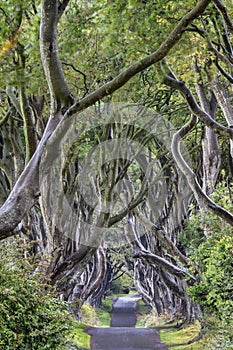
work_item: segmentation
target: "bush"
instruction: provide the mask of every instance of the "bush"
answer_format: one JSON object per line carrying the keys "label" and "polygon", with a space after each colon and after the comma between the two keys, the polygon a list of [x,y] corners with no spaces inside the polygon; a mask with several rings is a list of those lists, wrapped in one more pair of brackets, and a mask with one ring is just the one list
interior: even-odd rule
{"label": "bush", "polygon": [[215,313],[220,318],[224,319],[224,318],[228,319],[231,317],[233,308],[233,282],[232,278],[233,260],[233,236],[228,236],[214,235],[206,239],[206,242],[201,244],[197,250],[198,258],[198,265],[202,267],[202,282],[196,283],[191,287],[189,288],[189,292],[200,305],[204,306],[208,313]]}
{"label": "bush", "polygon": [[[188,248],[190,265],[192,266],[190,272],[197,275],[197,280],[193,286],[189,287],[189,293],[196,302],[203,306],[205,314],[215,314],[220,319],[228,321],[232,316],[233,304],[233,282],[232,278],[233,258],[233,234],[232,227],[211,212],[200,211],[192,215],[190,219],[187,223],[183,239]],[[215,202],[223,206],[228,210],[232,210],[232,205],[230,195],[233,192],[227,188],[226,183],[222,182],[218,186],[212,196]]]}
{"label": "bush", "polygon": [[223,320],[221,320],[213,316],[211,316],[205,319],[205,327],[204,331],[206,335],[200,342],[202,346],[200,349],[209,350],[233,350],[233,336],[232,331],[233,323],[233,319],[229,319],[227,322]]}
{"label": "bush", "polygon": [[[197,349],[233,349],[233,336],[232,332],[233,320],[233,282],[232,278],[233,260],[233,228],[217,216],[210,212],[204,211],[195,212],[194,206],[192,209],[193,214],[186,224],[186,228],[181,237],[181,241],[186,247],[189,255],[190,269],[191,274],[196,275],[197,281],[187,289],[194,301],[202,306],[204,313],[204,320],[206,335],[198,345]],[[219,183],[216,189],[212,195],[213,200],[228,210],[232,212],[232,204],[231,195],[233,188],[229,189],[224,181]]]}
{"label": "bush", "polygon": [[66,341],[66,337],[70,332],[71,318],[69,315],[66,304],[56,298],[55,290],[44,281],[44,277],[39,273],[34,273],[36,266],[31,259],[24,258],[23,253],[25,247],[16,243],[5,243],[0,245],[0,344],[0,349],[9,350],[17,349],[21,350],[42,349],[63,349]]}

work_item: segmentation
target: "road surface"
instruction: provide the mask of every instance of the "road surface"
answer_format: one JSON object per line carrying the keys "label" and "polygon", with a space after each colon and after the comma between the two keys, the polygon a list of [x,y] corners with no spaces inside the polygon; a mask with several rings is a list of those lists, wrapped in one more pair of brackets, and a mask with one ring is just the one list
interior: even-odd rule
{"label": "road surface", "polygon": [[136,323],[136,318],[137,300],[140,299],[137,295],[130,295],[128,296],[120,297],[114,302],[111,314],[111,323],[110,328],[92,328],[87,330],[87,332],[91,337],[91,350],[164,350],[168,349],[167,345],[160,343],[159,329],[134,328]]}

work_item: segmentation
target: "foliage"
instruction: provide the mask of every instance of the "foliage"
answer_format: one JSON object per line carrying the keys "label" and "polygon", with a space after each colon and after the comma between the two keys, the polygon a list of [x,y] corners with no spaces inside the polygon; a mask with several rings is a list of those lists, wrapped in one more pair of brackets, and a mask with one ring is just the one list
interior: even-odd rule
{"label": "foliage", "polygon": [[207,335],[206,336],[202,341],[203,345],[203,349],[220,350],[232,350],[233,348],[233,333],[232,335],[233,320],[232,318],[227,320],[221,320],[213,316],[209,317],[205,320],[205,331]]}
{"label": "foliage", "polygon": [[[180,329],[173,328],[160,331],[160,337],[162,341],[169,345],[182,344],[184,345],[193,341],[195,340],[198,335],[200,331],[200,325],[198,321],[196,321],[196,322],[192,324],[186,325]],[[187,346],[183,346],[179,347],[174,347],[174,349],[194,349],[194,348]],[[195,348],[196,350],[201,348]]]}
{"label": "foliage", "polygon": [[6,350],[19,349],[25,350],[34,349],[62,349],[65,344],[66,336],[70,333],[71,319],[67,310],[67,305],[56,297],[55,290],[48,285],[42,274],[33,272],[36,266],[32,259],[24,256],[22,251],[26,248],[22,243],[16,244],[10,242],[1,244],[0,257],[0,347]]}
{"label": "foliage", "polygon": [[72,329],[72,331],[69,335],[68,338],[67,345],[65,348],[65,350],[83,350],[90,349],[90,336],[85,332],[85,328],[89,327],[90,325],[87,324],[82,322],[78,322],[74,321]]}
{"label": "foliage", "polygon": [[[189,259],[191,267],[191,273],[196,274],[198,279],[194,285],[189,287],[189,292],[195,301],[204,307],[205,313],[216,313],[219,318],[228,319],[232,317],[233,303],[233,283],[232,279],[233,257],[233,237],[232,228],[216,216],[208,212],[201,211],[192,215],[186,226],[186,230],[184,236],[180,238],[184,242],[188,243]],[[212,196],[215,201],[229,210],[231,210],[231,194],[232,188],[228,188],[225,182],[221,182],[217,187]]]}
{"label": "foliage", "polygon": [[189,287],[189,292],[197,302],[205,307],[208,313],[214,312],[217,313],[220,318],[228,318],[232,315],[233,305],[233,283],[232,278],[233,256],[233,236],[221,236],[221,234],[217,234],[207,238],[205,242],[201,244],[197,251],[197,257],[196,264],[199,269],[200,267],[203,281],[199,283],[195,283],[194,286]]}
{"label": "foliage", "polygon": [[109,284],[109,289],[108,294],[124,294],[129,293],[130,289],[132,288],[134,283],[133,278],[133,260],[132,262],[133,249],[127,244],[116,248],[112,248],[108,250],[108,258],[111,265],[112,279]]}
{"label": "foliage", "polygon": [[[232,325],[226,324],[215,317],[212,316],[205,319],[205,327],[202,331],[200,328],[200,325],[197,321],[193,324],[187,325],[183,327],[180,330],[175,328],[160,332],[161,340],[167,344],[171,345],[174,350],[215,350],[219,349],[224,350],[233,350],[232,341]],[[177,344],[177,346],[173,345]]]}
{"label": "foliage", "polygon": [[95,309],[90,305],[86,303],[83,305],[82,306],[81,310],[82,320],[83,322],[90,325],[95,326],[97,322],[97,314]]}
{"label": "foliage", "polygon": [[128,276],[125,272],[122,276],[116,279],[111,283],[110,287],[111,293],[115,294],[124,293],[122,294],[128,293],[130,289],[133,285],[134,282],[133,281],[132,277]]}
{"label": "foliage", "polygon": [[[40,5],[38,0],[32,1],[24,0],[19,3],[15,0],[11,0],[1,4],[0,19],[1,19],[0,42],[0,60],[1,64],[0,73],[0,80],[4,82],[2,87],[5,88],[5,84],[8,85],[19,86],[21,82],[26,82],[31,91],[38,93],[38,81],[40,80],[42,68],[39,52],[39,43],[38,39],[39,35],[40,13]],[[21,53],[25,54],[26,62],[26,70],[22,70]]]}
{"label": "foliage", "polygon": [[[152,52],[160,45],[182,17],[197,3],[193,0],[177,1],[166,0],[157,2],[132,0],[100,1],[88,1],[70,2],[58,25],[59,52],[68,82],[76,100],[107,82],[132,63]],[[40,61],[39,46],[39,28],[41,4],[40,0],[28,1],[7,0],[0,8],[1,29],[0,34],[0,78],[2,89],[1,94],[6,106],[0,105],[5,122],[4,135],[4,156],[1,174],[1,184],[5,177],[4,170],[8,178],[17,171],[17,178],[23,169],[24,159],[23,150],[19,150],[21,167],[18,164],[18,157],[14,140],[19,131],[24,149],[26,143],[23,136],[26,123],[10,98],[5,91],[7,86],[14,87],[14,96],[17,103],[19,91],[24,86],[30,103],[33,95],[45,97],[46,103],[42,116],[34,112],[33,116],[39,121],[33,125],[37,134],[40,118],[44,121],[48,116],[48,90],[45,79],[41,79],[43,69]],[[42,342],[49,337],[49,342],[45,345],[52,347],[49,343],[66,331],[68,326],[68,315],[64,331],[60,323],[63,316],[63,304],[53,298],[53,290],[45,283],[38,283],[38,277],[42,281],[44,277],[34,273],[26,259],[12,259],[8,255],[1,265],[2,281],[2,334],[19,348],[25,339],[38,336]],[[202,305],[207,313],[215,313],[225,321],[230,317],[232,306],[232,283],[231,279],[233,242],[231,229],[219,218],[203,211],[198,213],[194,211],[182,239],[186,255],[186,247],[190,258],[191,272],[197,276],[199,280],[189,290],[192,297]],[[226,61],[228,56],[224,39],[226,33],[222,19],[212,2],[204,14],[189,27],[180,40],[179,49],[172,49],[167,58],[167,63],[173,68],[179,79],[183,79],[193,90],[195,81],[200,81],[200,76],[196,77],[191,64],[195,57],[202,71],[202,78],[206,91],[211,87],[207,78],[206,69],[209,63],[217,59],[210,49],[211,42],[225,59],[221,66],[228,72]],[[189,117],[188,108],[182,101],[179,93],[161,85],[162,80],[155,66],[139,74],[113,96],[108,96],[106,100],[134,102],[152,106],[173,122],[174,128],[180,128]],[[114,292],[125,292],[133,283],[128,274],[131,270],[128,261],[122,269],[121,263],[125,255],[134,253],[127,251],[117,255],[115,251],[110,262],[116,266],[112,286]],[[98,140],[96,131],[92,130],[80,137],[77,144],[72,145],[71,154],[75,148],[74,157],[79,153],[82,162]],[[199,175],[200,163],[199,154],[196,150],[201,148],[201,143],[203,124],[200,123],[189,139],[189,148],[194,150],[195,170]],[[222,182],[213,195],[213,199],[228,209],[232,208],[227,186]],[[90,306],[84,304],[82,312],[85,322],[95,322],[96,314]],[[133,183],[137,184],[139,168],[132,164],[127,170]],[[69,257],[76,250],[67,248],[57,260],[58,264]],[[46,231],[50,229],[50,219],[46,221],[46,215],[38,213],[40,223],[45,222]],[[226,125],[220,107],[216,116],[216,120]],[[67,179],[73,162],[69,153],[67,164]],[[173,242],[178,241],[172,229],[168,226],[166,230],[171,236]],[[107,187],[110,178],[106,176],[105,183],[99,183],[101,191]],[[163,255],[163,250],[158,240],[153,246],[158,246],[158,254]],[[229,142],[224,142],[223,156],[228,150]],[[179,182],[179,176],[175,179],[170,175],[170,183]],[[13,182],[4,188],[6,197]],[[165,256],[174,260],[171,252],[167,251]],[[70,182],[63,178],[65,186],[73,182],[70,175]],[[74,167],[75,173],[80,166],[76,160]],[[211,68],[211,74],[216,75],[219,70]],[[227,163],[225,158],[222,162],[222,167],[228,167]],[[33,229],[37,220],[30,219]],[[55,326],[56,322],[59,334],[55,336]],[[35,229],[35,238],[42,230]],[[230,1],[225,1],[231,12]],[[45,245],[50,241],[44,236]],[[155,147],[152,141],[147,147]],[[63,247],[70,247],[66,243],[62,242]],[[35,103],[31,103],[30,108],[35,107]],[[20,319],[20,327],[15,328]],[[24,349],[30,346],[25,343]],[[49,247],[50,252],[53,248],[59,247]],[[169,214],[164,213],[161,218]],[[60,310],[59,316],[55,313]]]}
{"label": "foliage", "polygon": [[109,327],[110,325],[111,320],[110,313],[112,309],[112,298],[113,297],[109,296],[102,300],[100,308],[99,308],[95,311],[97,312],[98,324],[99,327]]}

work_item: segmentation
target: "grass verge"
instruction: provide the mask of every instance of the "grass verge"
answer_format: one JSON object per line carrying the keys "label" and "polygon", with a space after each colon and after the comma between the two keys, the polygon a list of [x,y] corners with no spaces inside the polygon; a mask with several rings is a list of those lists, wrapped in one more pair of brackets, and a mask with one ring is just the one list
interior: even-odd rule
{"label": "grass verge", "polygon": [[138,307],[137,308],[137,317],[136,328],[144,328],[146,323],[147,318],[149,313],[149,308],[144,302],[141,298],[137,303]]}
{"label": "grass verge", "polygon": [[160,333],[161,340],[170,346],[168,347],[174,350],[233,350],[233,334],[232,330],[233,328],[231,322],[225,323],[212,316],[205,319],[205,328],[202,332],[202,336],[198,340],[198,336],[200,333],[200,323],[197,321],[192,324],[184,326],[180,329],[170,329],[166,331],[162,330]]}
{"label": "grass verge", "polygon": [[73,327],[72,333],[70,335],[67,350],[69,349],[88,350],[90,349],[90,336],[83,330],[88,327],[89,327],[89,325],[81,322],[76,322],[75,320]]}
{"label": "grass verge", "polygon": [[112,296],[108,296],[110,297],[105,297],[107,298],[103,300],[100,308],[96,309],[98,323],[98,327],[110,327],[111,317],[110,318],[110,313],[112,309]]}
{"label": "grass verge", "polygon": [[[186,325],[179,329],[175,328],[170,328],[166,330],[162,330],[160,331],[160,335],[161,341],[167,344],[168,345],[173,345],[172,349],[176,350],[187,349],[192,350],[190,349],[197,350],[201,349],[195,346],[197,345],[193,344],[189,344],[195,341],[199,334],[201,329],[200,324],[197,320],[192,324]],[[178,346],[174,346],[175,344],[180,345]]]}

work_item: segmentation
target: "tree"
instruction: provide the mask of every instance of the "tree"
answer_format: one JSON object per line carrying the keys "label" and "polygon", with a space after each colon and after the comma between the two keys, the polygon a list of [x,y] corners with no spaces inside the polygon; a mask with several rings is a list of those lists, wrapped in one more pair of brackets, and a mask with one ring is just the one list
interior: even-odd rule
{"label": "tree", "polygon": [[[159,313],[167,309],[173,314],[181,309],[189,321],[196,311],[188,296],[185,275],[195,280],[189,273],[185,248],[180,245],[178,237],[183,221],[188,215],[188,206],[192,192],[199,207],[211,210],[232,226],[233,218],[231,213],[214,202],[209,196],[213,190],[219,174],[221,158],[217,134],[232,139],[230,97],[228,89],[232,83],[231,73],[232,63],[230,38],[232,34],[232,23],[229,9],[219,1],[201,0],[195,5],[187,1],[186,5],[169,1],[155,9],[152,2],[110,2],[103,1],[77,5],[70,1],[41,1],[40,40],[40,63],[36,43],[39,2],[16,4],[13,0],[1,8],[1,14],[5,22],[12,24],[3,34],[4,39],[1,54],[4,63],[3,78],[4,85],[1,127],[1,184],[4,203],[0,211],[0,238],[4,239],[20,232],[36,241],[34,249],[43,251],[50,259],[47,269],[53,283],[57,283],[68,301],[78,298],[84,301],[104,283],[107,269],[106,254],[101,235],[119,223],[123,223],[126,240],[133,243],[135,263],[135,280],[138,288],[145,298]],[[95,113],[101,117],[104,113],[102,101],[126,96],[130,89],[130,102],[138,102],[145,107],[152,106],[153,111],[166,116],[162,121],[155,113],[155,123],[146,116],[142,124],[137,124],[141,118],[140,109],[129,112],[136,115],[136,123],[122,123],[116,110],[110,110],[115,117],[106,123],[88,120],[89,106],[94,106]],[[190,135],[191,140],[195,140],[194,128],[203,145],[203,173],[187,164],[187,157],[182,157],[181,139]],[[142,28],[136,41],[143,13],[152,13],[147,22],[158,35],[157,50],[152,49],[154,36]],[[161,192],[162,186],[149,188],[154,170],[151,163],[165,175],[166,193]],[[82,45],[86,45],[84,38],[89,40],[92,57],[82,63],[83,50],[77,48],[72,31],[77,29],[78,22],[77,41]],[[113,39],[115,32],[111,31],[110,39],[106,34],[117,25],[120,11],[123,7],[122,26],[118,30],[119,37],[107,54],[106,47]],[[110,150],[119,156],[102,163],[99,174],[95,173],[93,159],[99,159]],[[118,140],[126,139],[144,146],[143,155],[137,150],[131,158],[129,149]],[[156,137],[155,128],[171,135],[172,142],[169,149],[164,149],[164,141]],[[194,64],[177,64],[180,55],[194,56]],[[47,84],[38,88],[34,82],[41,74],[42,66]],[[165,198],[164,205],[155,216],[155,209],[160,193]],[[85,134],[78,122],[80,114],[89,124]],[[170,123],[162,127],[162,122],[167,122],[172,118],[178,131],[172,134]],[[77,187],[81,177],[85,192],[85,199],[81,189]],[[192,92],[194,81],[200,105]],[[109,11],[115,11],[116,17],[109,21]],[[141,46],[137,61],[132,63],[135,53]],[[123,48],[120,38],[129,46],[129,52]],[[95,52],[97,34],[99,38],[100,48]],[[179,104],[183,104],[181,116],[177,117]],[[153,29],[152,24],[155,18],[160,26]],[[183,52],[177,49],[177,42],[182,42]],[[90,181],[86,186],[85,179],[89,169]],[[61,54],[64,60],[60,59],[59,47],[66,49]],[[12,20],[12,10],[17,10],[17,16]],[[74,56],[73,62],[69,62],[69,51]],[[80,132],[76,140],[74,133],[75,127]],[[158,176],[156,183],[160,184],[165,180]],[[122,209],[112,206],[118,200]],[[148,122],[152,131],[144,130]],[[180,91],[184,99],[184,103],[176,91]],[[205,137],[201,136],[201,128],[205,129]],[[29,55],[30,44],[35,45]],[[72,216],[67,210],[67,206],[72,209]],[[190,52],[190,40],[194,47]],[[187,84],[178,78],[183,76]],[[89,162],[81,162],[87,156]],[[68,48],[67,39],[72,43]],[[174,6],[177,14],[173,16]],[[67,26],[66,18],[71,22]],[[65,156],[58,157],[64,151]],[[80,52],[81,59],[76,59]]]}

